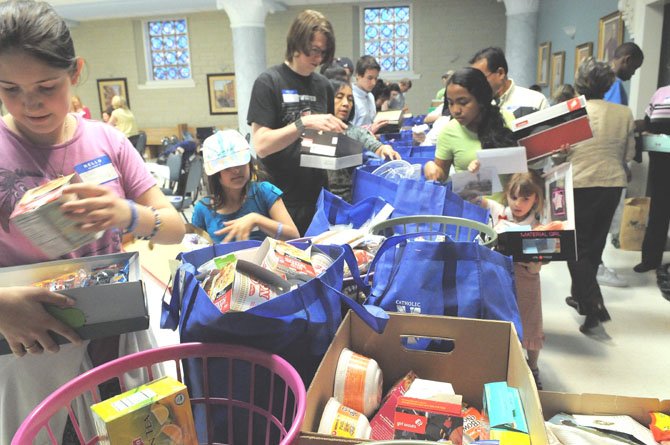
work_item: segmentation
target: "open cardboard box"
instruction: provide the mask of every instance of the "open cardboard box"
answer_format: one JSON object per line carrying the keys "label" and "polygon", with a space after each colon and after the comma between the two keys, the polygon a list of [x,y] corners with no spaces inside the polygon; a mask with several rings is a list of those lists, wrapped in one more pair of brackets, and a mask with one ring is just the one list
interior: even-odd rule
{"label": "open cardboard box", "polygon": [[662,400],[651,398],[644,398],[612,395],[594,394],[576,394],[546,391],[539,391],[539,395],[543,412],[546,420],[561,412],[572,414],[595,415],[628,415],[643,425],[648,427],[650,422],[649,413],[654,411],[668,413],[670,412],[670,400]]}
{"label": "open cardboard box", "polygon": [[[3,268],[0,272],[0,283],[4,286],[29,286],[36,282],[53,278],[76,271],[83,267],[89,270],[127,261],[129,265],[128,276],[129,281],[124,283],[110,284],[64,290],[57,292],[71,297],[76,300],[75,306],[67,311],[78,310],[83,313],[83,325],[72,326],[82,339],[93,339],[147,329],[149,325],[149,317],[144,286],[140,278],[139,253],[121,253],[74,259],[61,260]],[[8,354],[12,352],[6,340],[0,334],[0,354]],[[58,344],[68,343],[67,339],[55,334],[51,334]]]}
{"label": "open cardboard box", "polygon": [[[421,378],[452,383],[456,393],[463,395],[463,401],[478,408],[482,408],[484,383],[498,381],[507,381],[509,385],[518,388],[524,407],[533,445],[545,445],[547,441],[537,390],[513,325],[507,322],[448,317],[389,313],[390,318],[383,334],[377,334],[356,316],[349,312],[344,319],[321,363],[307,393],[307,409],[299,441],[301,445],[350,444],[360,443],[361,439],[349,439],[318,434],[318,427],[325,405],[333,393],[335,373],[341,351],[346,348],[375,359],[383,371],[384,391],[412,369]],[[409,350],[402,345],[401,339],[408,336],[447,339],[452,342],[453,348],[449,353]]]}

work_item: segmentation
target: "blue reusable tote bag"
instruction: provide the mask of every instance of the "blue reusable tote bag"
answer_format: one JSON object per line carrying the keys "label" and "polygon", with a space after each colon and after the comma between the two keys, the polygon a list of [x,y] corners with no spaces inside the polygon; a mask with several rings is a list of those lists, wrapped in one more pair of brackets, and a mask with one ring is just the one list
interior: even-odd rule
{"label": "blue reusable tote bag", "polygon": [[[299,372],[307,387],[310,383],[315,371],[341,322],[343,309],[351,308],[376,331],[382,333],[389,317],[380,307],[364,306],[348,298],[336,289],[341,289],[344,261],[348,263],[358,281],[362,286],[353,252],[349,246],[317,246],[334,261],[324,272],[295,289],[244,312],[230,312],[223,314],[214,306],[196,278],[196,268],[215,257],[246,249],[257,248],[262,244],[258,241],[242,241],[212,246],[180,255],[182,263],[175,275],[170,302],[163,302],[161,327],[179,331],[181,342],[209,342],[241,344],[281,355]],[[281,387],[275,386],[270,376],[254,374],[245,364],[227,359],[189,359],[184,362],[184,380],[192,397],[232,397],[249,402],[252,396],[257,405],[270,404],[273,398],[280,400]],[[224,406],[214,406],[209,412],[202,405],[194,408],[194,418],[199,441],[205,443],[247,443],[247,428],[233,428],[233,426],[246,425],[250,417],[242,410],[229,410]],[[209,376],[216,376],[207,382],[202,380],[203,368],[206,364]],[[257,428],[265,431],[265,424]],[[305,248],[305,243],[296,245]]]}
{"label": "blue reusable tote bag", "polygon": [[514,324],[518,334],[522,339],[522,328],[516,298],[512,259],[474,242],[454,242],[450,240],[443,242],[413,240],[433,236],[434,232],[391,236],[383,243],[369,268],[374,271],[373,283],[366,304],[376,305],[387,311],[509,321]]}
{"label": "blue reusable tote bag", "polygon": [[340,197],[332,193],[325,189],[322,189],[316,204],[316,211],[312,221],[305,234],[307,236],[314,236],[328,231],[331,225],[346,224],[350,224],[355,228],[359,228],[368,221],[382,209],[387,203],[382,197],[369,197],[353,205],[345,201]]}

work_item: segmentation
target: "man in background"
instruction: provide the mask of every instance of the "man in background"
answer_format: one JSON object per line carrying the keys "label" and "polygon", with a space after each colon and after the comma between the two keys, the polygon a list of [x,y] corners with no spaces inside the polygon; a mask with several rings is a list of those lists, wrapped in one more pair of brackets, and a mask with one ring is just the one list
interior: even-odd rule
{"label": "man in background", "polygon": [[628,106],[628,96],[623,84],[624,81],[628,81],[641,66],[644,59],[643,53],[639,46],[632,42],[626,42],[615,49],[613,58],[611,61],[611,66],[616,75],[615,81],[605,95],[603,100]]}
{"label": "man in background", "polygon": [[354,96],[355,112],[355,116],[352,123],[357,126],[367,126],[371,125],[376,114],[376,109],[375,100],[372,91],[377,82],[381,68],[375,58],[368,55],[360,57],[356,64],[355,79],[352,89]]}
{"label": "man in background", "polygon": [[511,112],[517,118],[548,107],[548,103],[545,97],[542,93],[535,91],[516,85],[512,79],[508,77],[508,65],[504,53],[501,48],[495,47],[489,47],[479,51],[471,58],[469,62],[473,68],[479,69],[486,77],[494,93],[494,98],[500,108]]}

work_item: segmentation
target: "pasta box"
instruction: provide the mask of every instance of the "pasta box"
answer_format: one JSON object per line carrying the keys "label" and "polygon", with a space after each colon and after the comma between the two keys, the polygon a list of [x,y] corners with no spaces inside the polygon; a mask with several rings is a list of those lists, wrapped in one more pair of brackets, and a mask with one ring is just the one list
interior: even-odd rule
{"label": "pasta box", "polygon": [[[46,304],[48,312],[72,327],[82,339],[94,339],[147,329],[149,325],[149,316],[144,285],[140,278],[139,253],[132,252],[46,262],[0,269],[0,283],[4,286],[30,286],[48,280],[53,280],[51,289],[59,293],[73,298],[77,303],[71,308],[62,309]],[[68,288],[67,282],[79,274],[83,274],[82,270],[94,274],[99,283],[93,286]],[[116,265],[124,265],[127,269],[127,280],[123,282],[105,282],[104,276],[110,276],[106,272]],[[0,334],[0,354],[8,354],[12,352],[6,340]],[[67,338],[51,333],[58,344],[68,343]]]}

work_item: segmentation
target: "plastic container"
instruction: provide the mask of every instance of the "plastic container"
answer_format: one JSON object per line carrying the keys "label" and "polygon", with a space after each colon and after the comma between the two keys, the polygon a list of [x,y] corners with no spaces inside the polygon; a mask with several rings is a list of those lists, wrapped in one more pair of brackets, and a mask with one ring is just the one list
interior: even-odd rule
{"label": "plastic container", "polygon": [[332,436],[363,439],[369,439],[371,432],[371,428],[368,419],[361,413],[343,405],[334,398],[331,397],[325,407],[319,426],[318,433]]}
{"label": "plastic container", "polygon": [[372,170],[371,174],[382,177],[394,182],[398,182],[402,179],[421,179],[421,166],[416,167],[404,160],[393,160],[383,164],[373,171]]}
{"label": "plastic container", "polygon": [[369,417],[378,409],[381,402],[383,381],[381,369],[375,360],[356,353],[344,347],[340,355],[336,371],[333,395],[335,399],[346,406],[364,414]]}
{"label": "plastic container", "polygon": [[[143,351],[122,357],[88,371],[65,384],[39,404],[22,423],[12,441],[12,445],[33,444],[38,435],[45,438],[38,443],[59,444],[63,433],[54,431],[50,424],[51,418],[67,410],[80,443],[88,445],[98,444],[105,439],[97,436],[87,437],[80,427],[80,422],[87,419],[78,419],[72,408],[73,401],[82,395],[91,397],[94,403],[101,401],[97,386],[111,379],[118,380],[122,391],[126,391],[123,377],[127,374],[135,376],[145,373],[148,381],[156,379],[159,364],[177,369],[177,379],[183,382],[185,378],[183,371],[187,364],[205,364],[214,361],[226,360],[248,364],[255,374],[266,375],[274,381],[275,387],[281,387],[284,397],[276,397],[272,402],[276,410],[268,411],[267,406],[255,404],[253,379],[246,378],[238,384],[233,372],[234,366],[230,365],[228,378],[231,386],[239,389],[242,396],[221,397],[211,394],[207,384],[202,393],[191,397],[191,404],[195,413],[197,409],[206,412],[206,420],[211,429],[218,417],[213,414],[217,411],[234,408],[243,413],[253,414],[255,420],[263,418],[268,426],[252,430],[250,424],[236,424],[228,429],[228,443],[232,443],[237,429],[247,431],[248,444],[257,443],[287,445],[297,440],[306,410],[306,392],[303,382],[296,370],[281,357],[251,348],[236,345],[209,343],[186,343]],[[206,382],[225,377],[219,375],[210,375],[208,367],[203,365],[201,379]]]}

